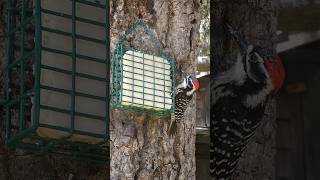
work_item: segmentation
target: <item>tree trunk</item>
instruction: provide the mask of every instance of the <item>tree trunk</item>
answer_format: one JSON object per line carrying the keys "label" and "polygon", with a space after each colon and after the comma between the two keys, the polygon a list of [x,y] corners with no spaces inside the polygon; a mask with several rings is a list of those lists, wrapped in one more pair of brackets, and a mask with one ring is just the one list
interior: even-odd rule
{"label": "tree trunk", "polygon": [[[225,24],[228,23],[234,26],[238,30],[243,33],[246,39],[252,44],[253,44],[270,49],[275,49],[276,31],[276,2],[272,0],[261,0],[257,1],[249,0],[213,0],[212,19],[213,24],[212,29],[212,36],[213,36],[211,44],[213,61],[211,61],[211,78],[215,77],[216,74],[229,68],[233,63],[236,58],[239,51],[237,43],[230,37],[225,28]],[[233,177],[233,179],[240,180],[258,180],[275,179],[274,160],[275,151],[274,147],[275,139],[275,100],[271,100],[267,106],[265,116],[262,124],[249,144],[247,149],[243,153]]]}
{"label": "tree trunk", "polygon": [[[183,120],[178,127],[176,135],[170,138],[167,133],[170,118],[161,118],[154,116],[142,114],[126,112],[112,109],[111,116],[110,131],[111,141],[110,145],[111,155],[111,179],[195,179],[195,99],[194,97],[186,112]],[[181,71],[187,74],[195,72],[195,65],[196,51],[199,37],[200,11],[201,5],[199,0],[120,0],[111,2],[111,21],[110,25],[111,29],[111,52],[113,52],[119,36],[123,34],[132,24],[136,19],[143,19],[156,34],[166,52],[175,58],[177,63],[177,79],[181,78]],[[152,42],[148,41],[141,43],[129,40],[132,45],[137,49],[149,48],[152,52],[157,50],[152,48]],[[137,32],[136,39],[144,39],[147,35]]]}

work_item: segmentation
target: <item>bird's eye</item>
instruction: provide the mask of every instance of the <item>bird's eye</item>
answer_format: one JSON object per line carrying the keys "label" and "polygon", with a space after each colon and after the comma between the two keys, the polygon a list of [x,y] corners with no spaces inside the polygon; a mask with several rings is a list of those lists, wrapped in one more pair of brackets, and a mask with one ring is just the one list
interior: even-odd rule
{"label": "bird's eye", "polygon": [[254,54],[250,54],[250,57],[249,61],[253,63],[258,63],[258,57]]}

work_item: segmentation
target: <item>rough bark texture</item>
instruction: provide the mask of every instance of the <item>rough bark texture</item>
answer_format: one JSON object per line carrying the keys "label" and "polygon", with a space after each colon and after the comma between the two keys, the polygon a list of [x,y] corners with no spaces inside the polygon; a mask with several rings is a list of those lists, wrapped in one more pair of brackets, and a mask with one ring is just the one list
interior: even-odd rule
{"label": "rough bark texture", "polygon": [[[229,36],[225,28],[225,23],[229,23],[234,26],[240,31],[244,33],[246,39],[252,43],[270,49],[274,49],[276,37],[276,11],[275,2],[272,0],[261,0],[257,1],[249,0],[214,0],[212,3],[212,20],[213,24],[212,29],[212,34],[213,38],[211,43],[213,58],[211,62],[211,79],[218,73],[230,67],[233,63],[239,50],[237,43]],[[247,149],[243,154],[240,160],[233,179],[240,180],[260,180],[275,179],[274,165],[275,145],[275,101],[271,100],[266,109],[266,115],[261,126],[257,131],[255,136],[249,144]]]}
{"label": "rough bark texture", "polygon": [[[98,165],[92,163],[75,161],[66,158],[51,156],[38,155],[28,152],[20,150],[11,150],[7,148],[4,144],[4,134],[3,125],[4,121],[2,107],[0,107],[0,180],[17,180],[21,179],[32,180],[51,180],[55,179],[59,180],[74,179],[88,179],[90,180],[107,179],[109,171],[109,168]],[[5,27],[4,2],[0,0],[0,99],[4,98],[3,93],[3,71],[5,59],[5,40],[4,42]],[[32,32],[28,35],[28,39],[30,36],[30,46],[32,46],[33,40],[33,33]]]}
{"label": "rough bark texture", "polygon": [[[111,133],[111,166],[111,179],[195,179],[195,97],[194,97],[185,114],[183,121],[178,125],[177,134],[171,138],[168,136],[167,131],[169,124],[169,118],[160,118],[152,116],[134,113],[124,112],[120,110],[112,110],[110,127]],[[139,18],[143,19],[157,35],[165,51],[175,58],[177,62],[178,80],[182,75],[181,70],[185,73],[193,73],[195,70],[195,64],[196,52],[199,36],[200,11],[201,5],[199,0],[119,0],[111,2],[111,52],[113,52],[119,36],[123,34],[132,23]],[[144,33],[137,31],[136,37],[127,41],[136,49],[147,49],[156,53],[156,49]],[[143,43],[140,43],[142,38]]]}

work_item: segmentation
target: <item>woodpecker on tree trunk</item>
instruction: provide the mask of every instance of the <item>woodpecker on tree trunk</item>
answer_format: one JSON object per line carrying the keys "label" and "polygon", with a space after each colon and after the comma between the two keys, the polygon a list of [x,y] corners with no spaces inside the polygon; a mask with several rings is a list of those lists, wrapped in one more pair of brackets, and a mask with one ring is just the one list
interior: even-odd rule
{"label": "woodpecker on tree trunk", "polygon": [[173,135],[176,131],[177,125],[183,117],[188,104],[189,104],[193,97],[193,95],[199,88],[199,81],[195,78],[191,76],[186,76],[183,80],[176,88],[175,106],[175,110],[174,115],[171,119],[171,121],[169,125],[168,132],[169,135]]}
{"label": "woodpecker on tree trunk", "polygon": [[264,115],[266,104],[269,98],[279,90],[283,83],[285,74],[283,65],[279,57],[260,47],[252,45],[246,42],[242,36],[229,25],[227,25],[228,31],[237,41],[241,51],[232,67],[226,71],[220,73],[213,78],[211,84],[212,101],[213,105],[211,111],[213,117],[210,123],[211,128],[210,157],[210,173],[213,180],[228,180],[231,178],[238,161],[248,142],[259,125]]}

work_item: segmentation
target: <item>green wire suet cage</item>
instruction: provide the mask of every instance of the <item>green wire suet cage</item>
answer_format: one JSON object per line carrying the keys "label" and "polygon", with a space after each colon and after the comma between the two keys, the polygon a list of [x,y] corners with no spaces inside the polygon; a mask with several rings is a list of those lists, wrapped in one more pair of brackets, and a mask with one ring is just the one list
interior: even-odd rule
{"label": "green wire suet cage", "polygon": [[37,152],[63,155],[77,159],[84,159],[105,163],[108,159],[109,121],[109,21],[109,1],[101,0],[91,1],[85,0],[8,0],[4,3],[6,7],[6,51],[5,78],[5,99],[1,102],[5,113],[5,137],[6,143],[9,147],[26,149]]}
{"label": "green wire suet cage", "polygon": [[[135,22],[127,31],[124,35],[120,37],[113,54],[112,61],[112,107],[133,112],[142,112],[154,115],[163,116],[171,116],[169,115],[175,111],[175,80],[174,75],[175,63],[174,59],[165,54],[160,46],[160,42],[156,37],[153,31],[140,19]],[[155,46],[155,50],[137,49],[125,42],[129,40],[129,35],[137,31],[138,28],[142,28],[144,35],[147,35]],[[141,38],[139,33],[136,38]]]}

